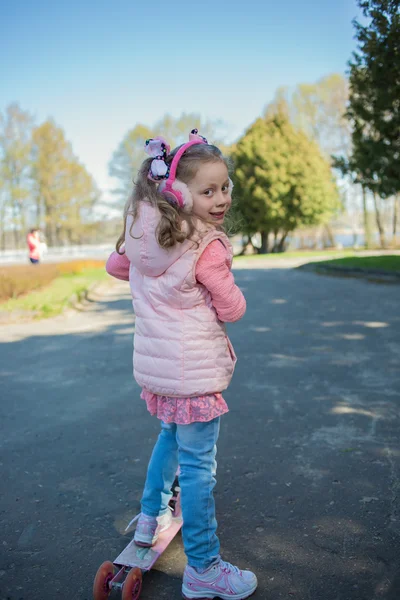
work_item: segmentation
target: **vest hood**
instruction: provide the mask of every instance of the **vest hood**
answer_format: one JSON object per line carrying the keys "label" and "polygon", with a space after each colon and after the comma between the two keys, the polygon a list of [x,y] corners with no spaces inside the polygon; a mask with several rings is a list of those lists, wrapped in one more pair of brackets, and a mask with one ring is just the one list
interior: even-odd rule
{"label": "vest hood", "polygon": [[134,223],[132,215],[127,216],[125,239],[125,252],[130,261],[143,275],[157,277],[161,275],[188,249],[189,243],[185,242],[167,250],[160,247],[157,240],[156,230],[160,219],[160,214],[157,208],[146,201],[140,203],[138,218]]}

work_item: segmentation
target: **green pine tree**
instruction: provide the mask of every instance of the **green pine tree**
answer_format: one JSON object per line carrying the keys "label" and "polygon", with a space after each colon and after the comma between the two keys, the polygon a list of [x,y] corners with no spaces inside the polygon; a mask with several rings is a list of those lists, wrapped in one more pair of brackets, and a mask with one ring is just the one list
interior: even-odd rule
{"label": "green pine tree", "polygon": [[261,252],[268,252],[268,235],[273,232],[275,240],[274,250],[282,251],[288,234],[300,226],[310,226],[326,222],[339,206],[338,195],[329,164],[322,155],[318,145],[291,125],[284,113],[278,113],[263,119],[258,119],[237,143],[233,155],[235,166],[235,194],[242,219],[242,232],[250,236],[257,232],[261,233],[262,243]]}

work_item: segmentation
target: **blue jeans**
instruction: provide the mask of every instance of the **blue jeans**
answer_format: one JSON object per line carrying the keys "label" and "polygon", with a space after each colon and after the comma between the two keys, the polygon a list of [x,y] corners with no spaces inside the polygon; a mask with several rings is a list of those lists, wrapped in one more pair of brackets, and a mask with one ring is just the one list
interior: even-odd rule
{"label": "blue jeans", "polygon": [[141,503],[143,513],[149,516],[157,516],[166,512],[171,495],[171,489],[178,465],[180,466],[179,484],[181,489],[181,499],[183,519],[182,535],[185,552],[190,566],[206,570],[218,557],[220,546],[216,533],[217,525],[213,492],[216,481],[216,443],[219,435],[220,417],[208,422],[199,422],[183,425],[161,423],[161,432],[156,443],[149,463],[146,482]]}

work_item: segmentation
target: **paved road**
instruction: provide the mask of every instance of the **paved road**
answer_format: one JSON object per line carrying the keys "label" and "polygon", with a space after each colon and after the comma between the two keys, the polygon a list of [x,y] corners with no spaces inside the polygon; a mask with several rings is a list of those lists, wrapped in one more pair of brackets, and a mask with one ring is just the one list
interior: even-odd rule
{"label": "paved road", "polygon": [[[229,327],[239,358],[235,379],[226,395],[231,411],[223,420],[219,450],[217,505],[223,554],[227,559],[258,572],[260,586],[254,598],[265,600],[398,600],[400,596],[400,444],[400,288],[282,269],[264,270],[239,270],[236,277],[248,297],[248,312],[241,323]],[[87,310],[45,322],[5,326],[0,329],[1,411],[0,427],[1,477],[0,549],[0,600],[90,600],[93,577],[101,561],[113,558],[127,543],[121,532],[130,517],[137,512],[147,462],[159,425],[146,412],[131,377],[131,352],[133,320],[127,284],[118,284]],[[180,598],[180,576],[185,562],[179,537],[153,572],[145,578],[142,600]]]}

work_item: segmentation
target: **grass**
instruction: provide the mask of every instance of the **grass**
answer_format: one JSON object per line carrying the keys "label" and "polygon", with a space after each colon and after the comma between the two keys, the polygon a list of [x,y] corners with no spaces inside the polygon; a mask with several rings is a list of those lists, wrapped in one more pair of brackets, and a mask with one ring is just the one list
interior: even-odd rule
{"label": "grass", "polygon": [[94,269],[100,269],[104,270],[104,261],[91,259],[87,260],[76,259],[67,262],[32,265],[22,265],[0,266],[0,303],[5,302],[10,299],[14,299],[45,287],[58,277],[65,275],[79,275],[86,271]]}
{"label": "grass", "polygon": [[55,316],[61,313],[64,309],[70,305],[71,299],[74,296],[82,297],[94,283],[106,280],[108,277],[103,264],[102,268],[90,268],[82,270],[80,273],[71,273],[63,274],[55,278],[52,282],[41,289],[33,291],[17,298],[12,298],[0,304],[0,312],[4,312],[9,313],[14,312],[18,315],[32,316],[35,318],[45,318]]}
{"label": "grass", "polygon": [[331,266],[344,267],[347,269],[353,268],[367,270],[371,271],[394,272],[400,273],[400,255],[385,255],[383,256],[379,256],[359,257],[355,256],[336,259],[328,261],[324,261],[316,264],[323,267],[324,265]]}
{"label": "grass", "polygon": [[234,257],[235,261],[247,260],[254,261],[252,260],[272,259],[276,260],[288,258],[298,258],[318,256],[324,255],[335,256],[341,256],[344,254],[352,255],[356,256],[358,254],[352,249],[348,249],[346,248],[342,250],[331,250],[327,249],[315,250],[291,251],[280,253],[257,254],[249,255],[238,256]]}

